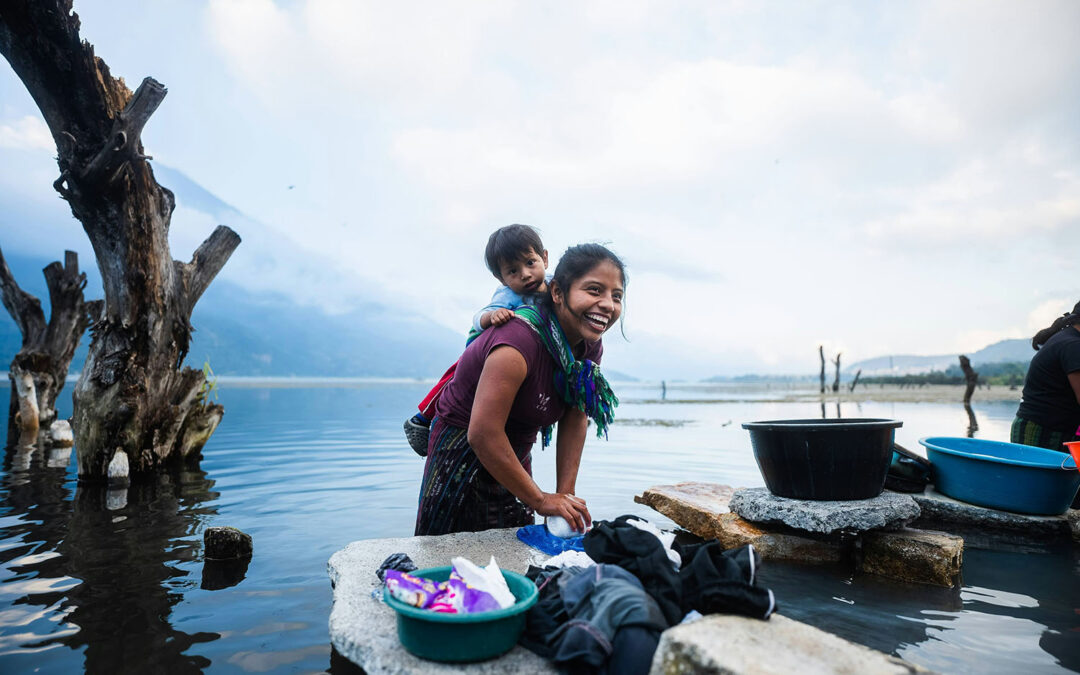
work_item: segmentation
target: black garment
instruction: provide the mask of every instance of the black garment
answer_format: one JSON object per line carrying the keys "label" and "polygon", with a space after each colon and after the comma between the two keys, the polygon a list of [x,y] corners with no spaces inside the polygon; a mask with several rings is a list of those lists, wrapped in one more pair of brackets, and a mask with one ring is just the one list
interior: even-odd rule
{"label": "black garment", "polygon": [[760,554],[750,545],[725,551],[718,541],[714,540],[700,545],[683,548],[684,562],[679,573],[682,592],[682,608],[684,615],[692,609],[704,614],[719,613],[729,613],[765,619],[775,610],[775,600],[771,590],[755,586],[756,572],[760,564]]}
{"label": "black garment", "polygon": [[641,520],[635,516],[623,515],[612,521],[597,521],[585,536],[583,542],[586,554],[596,562],[614,564],[630,572],[639,579],[645,590],[658,604],[669,625],[677,625],[685,615],[681,608],[681,584],[678,573],[658,538],[652,534],[627,523],[628,519]]}
{"label": "black garment", "polygon": [[640,626],[626,626],[619,629],[614,636],[612,655],[601,672],[612,675],[646,675],[650,672],[652,662],[660,637],[660,631],[654,630]]}
{"label": "black garment", "polygon": [[549,658],[569,673],[598,673],[611,663],[619,664],[619,669],[608,672],[648,672],[660,633],[668,625],[656,604],[645,592],[637,578],[625,570],[613,565],[597,565],[587,568],[570,567],[562,570],[530,568],[528,575],[539,585],[541,598],[527,614],[527,625],[521,643],[539,655]]}
{"label": "black garment", "polygon": [[775,610],[775,598],[770,590],[755,586],[756,570],[760,565],[760,557],[751,545],[725,551],[717,540],[685,547],[676,543],[673,547],[682,557],[682,569],[676,570],[658,537],[625,522],[630,519],[641,520],[635,516],[621,516],[613,521],[597,521],[584,538],[585,551],[595,561],[615,564],[633,573],[661,608],[670,625],[678,624],[690,609],[695,609],[703,614],[724,612],[765,619]]}
{"label": "black garment", "polygon": [[1018,417],[1038,424],[1048,430],[1065,432],[1069,436],[1075,434],[1080,423],[1080,405],[1067,377],[1069,373],[1080,371],[1080,331],[1070,325],[1048,339],[1032,358],[1025,381],[1020,405],[1017,412]]}
{"label": "black garment", "polygon": [[417,567],[406,553],[394,553],[386,558],[376,571],[376,574],[381,581],[384,581],[385,572],[389,569],[407,573],[417,570]]}

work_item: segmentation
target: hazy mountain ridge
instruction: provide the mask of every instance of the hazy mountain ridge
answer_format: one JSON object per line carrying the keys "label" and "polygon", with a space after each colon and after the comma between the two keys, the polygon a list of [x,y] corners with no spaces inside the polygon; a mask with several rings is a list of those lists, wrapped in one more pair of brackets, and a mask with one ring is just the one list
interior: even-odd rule
{"label": "hazy mountain ridge", "polygon": [[[842,372],[853,376],[856,371],[861,370],[864,376],[900,375],[926,373],[932,371],[943,371],[952,366],[958,366],[960,353],[922,356],[918,355],[899,355],[881,356],[859,361],[842,368]],[[1034,354],[1029,338],[1000,340],[977,351],[966,354],[976,369],[981,364],[1011,362],[1027,363]]]}

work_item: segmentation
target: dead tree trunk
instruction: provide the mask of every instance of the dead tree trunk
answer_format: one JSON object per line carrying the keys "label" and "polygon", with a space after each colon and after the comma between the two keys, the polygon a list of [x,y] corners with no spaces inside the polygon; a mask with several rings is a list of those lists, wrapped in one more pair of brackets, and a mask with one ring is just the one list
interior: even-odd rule
{"label": "dead tree trunk", "polygon": [[825,359],[823,351],[823,346],[819,344],[819,356],[821,365],[820,374],[820,393],[824,394],[826,390],[825,381]]}
{"label": "dead tree trunk", "polygon": [[861,369],[858,369],[855,376],[850,386],[849,391],[853,393],[857,385],[859,378],[861,375]]}
{"label": "dead tree trunk", "polygon": [[835,393],[839,391],[840,373],[840,369],[841,353],[838,352],[835,359],[832,361],[835,365],[835,377],[834,382],[832,386],[832,391]]}
{"label": "dead tree trunk", "polygon": [[963,371],[966,383],[966,388],[963,400],[965,405],[969,405],[970,401],[978,380],[978,373],[972,369],[969,358],[964,355],[960,355],[959,358],[961,370]]}
{"label": "dead tree trunk", "polygon": [[50,319],[46,322],[39,299],[20,289],[0,251],[0,288],[4,305],[17,324],[22,335],[22,343],[9,368],[12,392],[9,408],[8,438],[9,444],[18,439],[18,445],[31,445],[36,439],[39,429],[46,430],[56,418],[55,402],[65,383],[68,370],[79,340],[91,322],[101,311],[102,301],[85,302],[83,292],[86,282],[86,275],[79,272],[77,254],[67,250],[64,264],[53,262],[43,269],[50,297]]}
{"label": "dead tree trunk", "polygon": [[189,322],[194,306],[241,240],[231,229],[220,225],[186,264],[172,259],[168,243],[168,229],[175,202],[172,193],[156,182],[141,142],[141,131],[166,94],[165,86],[147,77],[133,94],[79,36],[80,21],[69,0],[8,0],[0,6],[0,49],[37,103],[57,145],[60,176],[54,184],[91,240],[103,281],[105,297],[103,317],[93,327],[88,357],[75,391],[73,423],[81,479],[104,480],[110,461],[126,459],[133,473],[153,471],[169,460],[197,454],[223,414],[223,408],[199,397],[205,378],[200,370],[181,367],[188,350],[192,327]]}

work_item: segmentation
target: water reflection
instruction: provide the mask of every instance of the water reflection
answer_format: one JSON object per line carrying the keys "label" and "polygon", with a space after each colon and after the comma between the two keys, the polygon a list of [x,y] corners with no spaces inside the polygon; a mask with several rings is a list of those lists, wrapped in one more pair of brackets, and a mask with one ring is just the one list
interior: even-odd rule
{"label": "water reflection", "polygon": [[968,417],[967,437],[972,438],[974,437],[979,428],[977,420],[973,409],[969,403],[965,402],[963,405]]}
{"label": "water reflection", "polygon": [[211,481],[199,470],[182,470],[131,486],[123,496],[99,486],[75,486],[67,474],[67,463],[51,462],[48,451],[15,449],[5,452],[3,474],[0,478],[0,541],[9,544],[0,554],[6,610],[0,622],[3,633],[19,633],[0,643],[0,653],[14,665],[25,660],[23,673],[50,661],[50,651],[65,662],[71,657],[55,652],[58,647],[82,651],[86,672],[199,672],[211,663],[205,657],[184,655],[193,644],[218,639],[218,633],[185,633],[172,627],[169,615],[186,590],[199,585],[177,566],[199,558],[200,542],[195,535],[201,521],[216,511],[205,504],[218,498]]}

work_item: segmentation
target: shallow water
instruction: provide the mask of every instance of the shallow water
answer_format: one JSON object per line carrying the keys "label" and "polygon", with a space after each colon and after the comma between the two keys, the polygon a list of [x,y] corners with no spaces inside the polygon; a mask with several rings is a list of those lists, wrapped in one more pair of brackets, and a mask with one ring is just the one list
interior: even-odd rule
{"label": "shallow water", "polygon": [[[199,468],[130,489],[126,495],[77,487],[72,453],[7,454],[0,477],[0,672],[313,672],[350,670],[331,654],[327,631],[331,597],[325,562],[334,551],[359,538],[410,536],[422,463],[405,444],[400,423],[427,388],[423,383],[351,383],[347,386],[315,385],[299,388],[222,385],[220,396],[228,411]],[[1080,566],[1077,547],[1066,543],[1048,546],[968,539],[962,587],[950,590],[896,583],[840,568],[767,563],[761,581],[774,589],[783,614],[938,671],[991,673],[1080,672]],[[822,416],[819,403],[775,403],[770,392],[733,387],[668,387],[668,401],[660,401],[658,385],[620,385],[619,420],[608,441],[588,440],[578,485],[596,519],[636,512],[667,528],[673,524],[631,499],[652,485],[699,479],[739,486],[762,486],[743,421]],[[914,450],[923,435],[965,435],[969,419],[961,406],[932,403],[842,403],[838,411],[842,417],[886,417],[904,420],[896,441]],[[211,525],[235,525],[254,536],[255,554],[239,583],[231,584],[201,562],[201,535]],[[980,437],[1006,439],[1015,403],[974,403]],[[542,486],[553,484],[554,452],[535,450],[535,475]],[[827,404],[826,415],[837,417],[836,403]]]}

